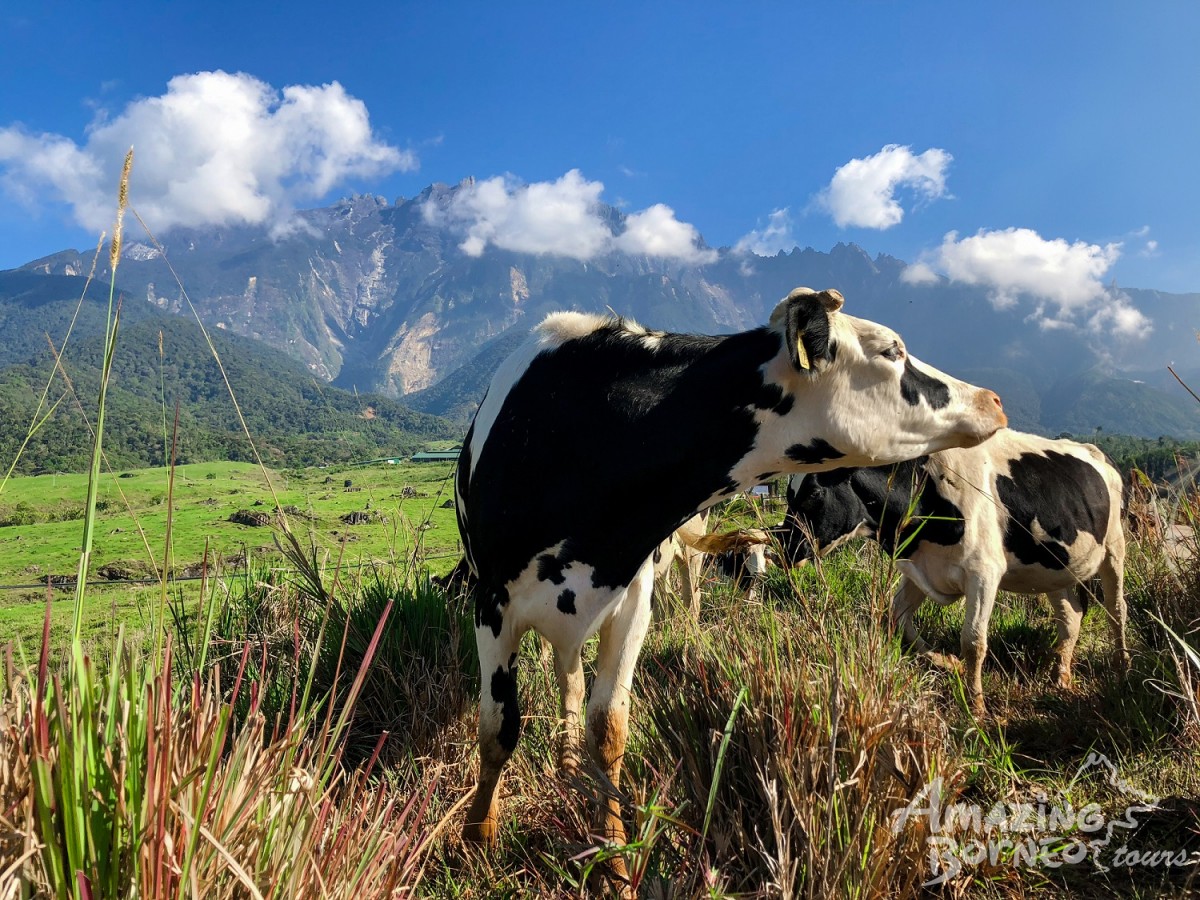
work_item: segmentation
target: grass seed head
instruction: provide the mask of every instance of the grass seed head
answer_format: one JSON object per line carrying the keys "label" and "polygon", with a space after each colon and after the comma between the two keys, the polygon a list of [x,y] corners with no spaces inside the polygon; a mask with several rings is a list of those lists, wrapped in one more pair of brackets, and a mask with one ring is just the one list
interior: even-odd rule
{"label": "grass seed head", "polygon": [[115,273],[120,257],[123,239],[123,220],[128,204],[128,185],[133,159],[133,148],[131,147],[125,157],[118,192],[118,208],[114,228],[113,237],[110,247],[110,269]]}

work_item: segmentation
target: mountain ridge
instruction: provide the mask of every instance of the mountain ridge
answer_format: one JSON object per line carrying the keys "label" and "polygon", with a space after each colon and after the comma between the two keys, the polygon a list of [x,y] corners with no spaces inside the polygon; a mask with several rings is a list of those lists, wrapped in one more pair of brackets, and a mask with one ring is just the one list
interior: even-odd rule
{"label": "mountain ridge", "polygon": [[[262,341],[301,361],[313,376],[352,391],[374,391],[448,413],[460,421],[495,354],[480,356],[482,349],[515,330],[523,333],[553,309],[613,310],[659,329],[712,333],[739,330],[763,322],[776,302],[797,284],[841,289],[849,313],[884,322],[898,330],[917,356],[952,374],[993,370],[1014,386],[1017,418],[1034,430],[1053,432],[1091,417],[1099,423],[1127,421],[1129,432],[1157,438],[1149,431],[1167,424],[1178,437],[1200,436],[1200,413],[1165,371],[1168,361],[1198,370],[1194,330],[1200,297],[1133,288],[1121,292],[1151,320],[1155,329],[1147,341],[1123,341],[1082,327],[1047,332],[1015,311],[998,309],[985,288],[948,282],[909,284],[903,279],[908,263],[846,241],[825,252],[799,247],[764,258],[721,247],[697,263],[610,250],[586,260],[488,247],[476,256],[463,251],[464,236],[426,211],[451,204],[466,183],[431,185],[415,197],[391,202],[369,195],[351,197],[324,208],[298,212],[291,232],[276,235],[248,226],[174,230],[162,237],[162,250],[136,240],[127,244],[117,281],[133,297],[165,311],[182,312],[188,307],[163,257],[164,250],[205,324]],[[92,261],[76,251],[59,251],[14,270],[35,275],[82,273]],[[1097,392],[1096,381],[1078,380],[1086,371],[1133,386]],[[603,206],[600,217],[616,235],[627,219],[620,210]],[[1103,408],[1074,410],[1086,397]]]}

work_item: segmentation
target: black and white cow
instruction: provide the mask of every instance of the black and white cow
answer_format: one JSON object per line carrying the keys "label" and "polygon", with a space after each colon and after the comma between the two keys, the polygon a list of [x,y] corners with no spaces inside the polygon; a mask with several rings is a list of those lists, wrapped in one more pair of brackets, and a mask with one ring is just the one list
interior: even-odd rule
{"label": "black and white cow", "polygon": [[701,583],[704,565],[704,553],[694,547],[695,542],[706,535],[708,522],[708,511],[706,510],[690,518],[657,547],[652,555],[654,567],[653,575],[655,586],[662,585],[660,603],[665,612],[666,600],[666,582],[672,568],[679,572],[681,583],[681,597],[686,602],[693,621],[699,621],[701,600]]}
{"label": "black and white cow", "polygon": [[[479,720],[480,776],[463,832],[467,839],[493,841],[497,826],[496,792],[503,767],[516,745],[521,725],[516,675],[519,641],[533,628],[553,645],[565,727],[559,762],[565,771],[577,768],[584,677],[580,653],[586,638],[600,631],[599,653],[586,724],[589,753],[615,786],[625,747],[633,670],[649,623],[654,549],[681,524],[724,497],[781,473],[878,464],[983,441],[1007,422],[996,394],[951,378],[909,357],[895,331],[841,313],[841,294],[800,288],[781,301],[764,327],[723,337],[652,332],[625,319],[568,312],[551,314],[497,371],[464,442],[456,479],[458,522],[467,558],[476,575],[475,620],[482,684]],[[603,826],[608,837],[623,841],[624,832],[615,795],[608,801]]]}
{"label": "black and white cow", "polygon": [[664,585],[672,567],[680,574],[681,593],[693,622],[700,622],[702,582],[709,563],[715,575],[729,582],[752,603],[756,598],[758,586],[765,577],[771,552],[769,545],[772,537],[764,530],[754,529],[715,534],[707,534],[709,510],[692,517],[668,537],[653,553],[655,586]]}
{"label": "black and white cow", "polygon": [[1099,574],[1120,666],[1129,664],[1125,640],[1126,609],[1123,594],[1124,535],[1122,527],[1122,478],[1095,446],[1064,440],[1053,440],[1004,429],[989,440],[972,448],[951,449],[897,465],[793,476],[788,489],[788,515],[778,534],[785,558],[794,563],[814,556],[813,540],[821,553],[853,536],[877,537],[885,551],[895,556],[903,577],[893,600],[892,615],[908,643],[928,654],[929,648],[916,632],[912,616],[927,596],[942,605],[966,597],[966,617],[960,640],[973,707],[983,713],[981,671],[987,644],[987,629],[997,590],[1050,595],[1058,630],[1056,676],[1060,686],[1070,685],[1072,659],[1087,594],[1074,590]]}

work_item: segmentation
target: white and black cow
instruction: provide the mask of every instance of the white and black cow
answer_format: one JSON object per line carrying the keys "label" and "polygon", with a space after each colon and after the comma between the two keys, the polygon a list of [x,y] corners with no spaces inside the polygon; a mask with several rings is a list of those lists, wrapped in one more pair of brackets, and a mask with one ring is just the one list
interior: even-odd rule
{"label": "white and black cow", "polygon": [[[634,667],[650,618],[654,549],[681,524],[724,497],[782,473],[878,464],[983,441],[1007,422],[996,394],[958,381],[908,357],[900,338],[887,327],[841,314],[842,295],[800,288],[778,304],[767,326],[724,337],[653,332],[624,319],[569,312],[550,314],[496,373],[464,442],[456,479],[457,515],[467,559],[476,576],[475,619],[482,683],[479,722],[480,776],[463,832],[466,839],[494,841],[497,825],[496,792],[502,768],[516,745],[521,725],[516,675],[519,640],[528,629],[536,629],[554,649],[565,727],[559,762],[566,771],[579,766],[579,724],[584,688],[581,647],[598,630],[600,645],[587,719],[588,752],[615,786],[623,757]],[[604,812],[605,834],[623,841],[624,831],[614,793]]]}
{"label": "white and black cow", "polygon": [[784,556],[793,563],[813,557],[813,540],[822,553],[851,536],[875,536],[904,575],[893,600],[892,615],[908,643],[926,654],[930,649],[916,632],[912,616],[926,597],[944,605],[966,597],[966,617],[960,640],[973,707],[983,713],[981,671],[987,644],[987,629],[997,590],[1050,595],[1058,630],[1056,677],[1062,687],[1070,684],[1072,659],[1087,594],[1077,589],[1099,574],[1120,666],[1129,664],[1125,640],[1126,609],[1123,594],[1124,534],[1122,528],[1122,478],[1095,446],[1064,440],[1053,440],[1004,429],[989,440],[973,448],[946,450],[898,465],[794,476],[789,484],[787,517],[779,535]]}
{"label": "white and black cow", "polygon": [[707,534],[708,510],[690,518],[653,552],[655,586],[664,585],[672,567],[678,571],[682,585],[681,593],[693,622],[699,622],[701,609],[701,589],[707,557],[711,557],[711,562],[716,575],[728,581],[752,603],[756,598],[758,586],[765,577],[768,565],[771,537],[768,532],[760,529],[741,530],[716,534]]}
{"label": "white and black cow", "polygon": [[653,577],[656,586],[660,585],[664,588],[660,602],[665,611],[666,582],[672,567],[679,572],[681,583],[681,596],[686,602],[693,620],[699,621],[701,600],[701,581],[703,573],[704,553],[694,547],[695,541],[705,536],[708,522],[708,511],[706,510],[690,518],[657,547],[652,556],[654,567]]}

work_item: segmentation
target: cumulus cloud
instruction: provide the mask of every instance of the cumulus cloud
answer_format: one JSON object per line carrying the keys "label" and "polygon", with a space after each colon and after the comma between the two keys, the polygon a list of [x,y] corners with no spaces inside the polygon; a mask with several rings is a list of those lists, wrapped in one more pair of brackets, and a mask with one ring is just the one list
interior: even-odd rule
{"label": "cumulus cloud", "polygon": [[908,265],[901,273],[901,280],[911,284],[932,284],[938,281],[939,277],[932,267],[923,261]]}
{"label": "cumulus cloud", "polygon": [[1105,286],[1102,280],[1121,254],[1120,243],[1100,245],[1045,238],[1028,228],[1011,228],[1003,230],[981,230],[974,235],[960,239],[957,232],[947,232],[940,247],[901,274],[908,283],[928,283],[937,268],[951,281],[985,287],[994,306],[1000,310],[1012,309],[1025,296],[1037,304],[1031,317],[1046,329],[1073,327],[1082,319],[1093,331],[1108,331],[1126,337],[1140,337],[1150,332],[1150,321],[1133,306],[1128,296]]}
{"label": "cumulus cloud", "polygon": [[959,239],[957,232],[947,233],[935,254],[937,262],[951,280],[988,286],[993,302],[999,308],[1012,307],[1021,293],[1046,299],[1064,311],[1072,311],[1088,306],[1106,293],[1101,279],[1120,255],[1120,244],[1094,245],[1080,241],[1070,244],[1062,239],[1044,239],[1034,230],[1025,227],[991,231],[981,230],[973,236]]}
{"label": "cumulus cloud", "polygon": [[1149,319],[1132,305],[1127,295],[1116,293],[1097,309],[1090,318],[1088,324],[1093,331],[1109,331],[1122,337],[1139,338],[1148,335],[1152,328]]}
{"label": "cumulus cloud", "polygon": [[697,229],[691,224],[679,221],[671,207],[658,203],[640,212],[627,215],[625,223],[625,230],[614,239],[617,248],[627,253],[674,259],[691,263],[706,263],[715,261],[717,254],[713,250],[701,248],[699,244],[701,237]]}
{"label": "cumulus cloud", "polygon": [[426,220],[455,230],[464,236],[459,248],[471,256],[480,256],[489,244],[516,252],[557,255],[583,260],[616,251],[694,263],[713,262],[716,252],[700,247],[700,235],[693,225],[679,221],[671,208],[661,203],[626,216],[624,229],[616,235],[602,215],[600,196],[604,188],[600,181],[589,181],[575,168],[552,182],[520,183],[510,175],[462,184],[446,204],[431,198],[422,209]]}
{"label": "cumulus cloud", "polygon": [[763,228],[753,230],[738,240],[734,248],[736,252],[753,254],[759,256],[774,256],[783,251],[790,250],[796,246],[796,241],[792,233],[792,221],[788,207],[773,211],[769,216],[766,224]]}
{"label": "cumulus cloud", "polygon": [[518,185],[509,177],[496,177],[463,185],[444,209],[429,203],[423,209],[427,219],[461,229],[465,236],[459,247],[470,256],[479,257],[489,244],[515,252],[551,254],[586,259],[602,253],[612,236],[597,214],[603,184],[585,180],[578,170],[572,170],[553,182]]}
{"label": "cumulus cloud", "polygon": [[929,201],[947,196],[946,171],[953,157],[945,150],[934,148],[915,155],[910,147],[891,144],[884,147],[877,153],[862,159],[853,159],[837,169],[829,185],[819,193],[817,204],[829,212],[839,227],[890,228],[902,222],[904,211],[895,196],[898,188],[908,188],[917,194],[920,200]]}
{"label": "cumulus cloud", "polygon": [[374,177],[418,168],[416,155],[381,142],[373,133],[365,105],[336,82],[318,86],[290,85],[279,91],[248,74],[217,71],[181,75],[171,79],[164,95],[131,101],[115,118],[99,114],[81,145],[62,135],[32,133],[17,125],[0,128],[0,184],[16,198],[32,203],[48,189],[69,206],[80,225],[100,231],[112,217],[115,189],[125,151],[133,145],[136,159],[129,200],[153,228],[164,230],[173,226],[236,223],[281,225],[298,203],[319,199],[349,179]]}

